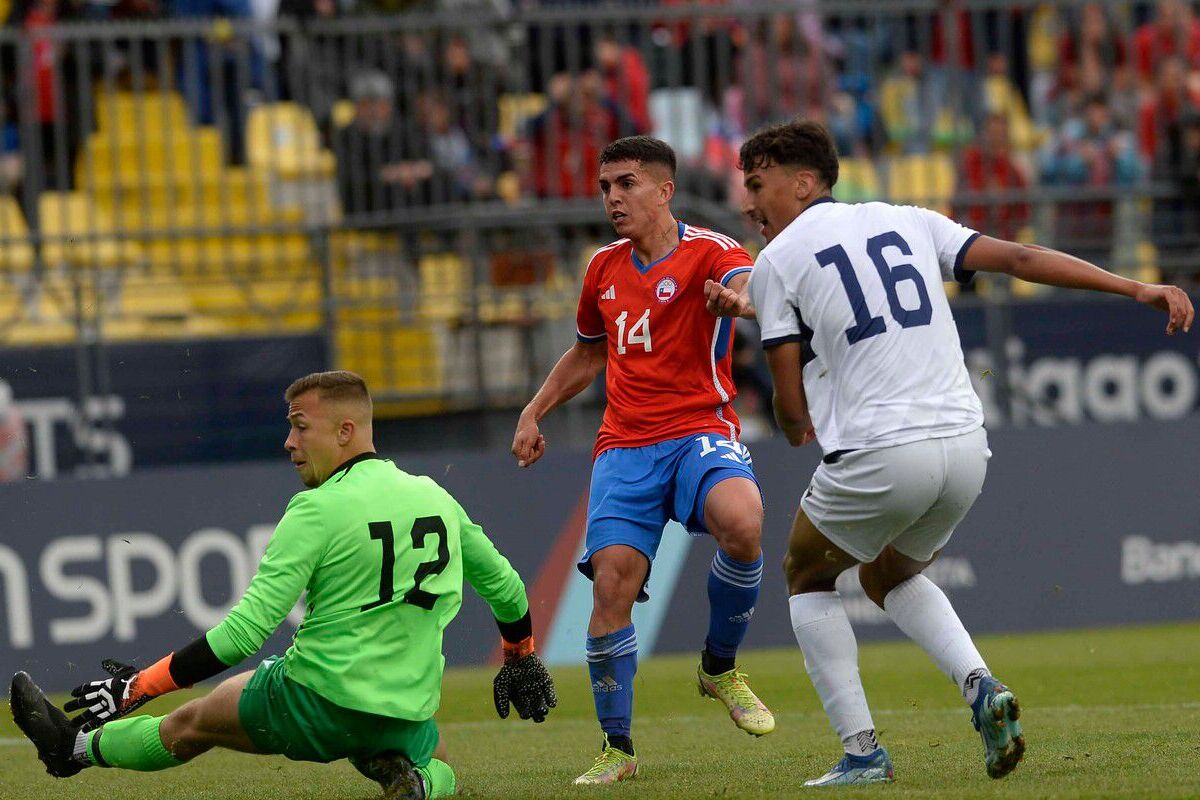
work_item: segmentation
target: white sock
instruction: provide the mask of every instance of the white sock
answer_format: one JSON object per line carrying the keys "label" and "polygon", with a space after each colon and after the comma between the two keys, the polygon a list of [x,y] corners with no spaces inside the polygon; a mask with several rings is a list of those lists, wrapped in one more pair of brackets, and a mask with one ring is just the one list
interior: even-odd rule
{"label": "white sock", "polygon": [[[805,666],[832,726],[848,752],[865,756],[878,747],[874,734],[874,726],[859,674],[857,643],[838,592],[815,592],[790,596],[789,603],[792,625],[797,642],[804,656]],[[869,736],[858,737],[858,734],[868,732]],[[864,752],[864,747],[873,745],[872,749]]]}
{"label": "white sock", "polygon": [[[968,704],[973,703],[977,694],[978,675],[990,675],[984,661],[943,591],[921,573],[895,587],[884,599],[885,611],[903,632],[926,652],[943,672],[958,686]],[[967,681],[974,673],[976,679]]]}

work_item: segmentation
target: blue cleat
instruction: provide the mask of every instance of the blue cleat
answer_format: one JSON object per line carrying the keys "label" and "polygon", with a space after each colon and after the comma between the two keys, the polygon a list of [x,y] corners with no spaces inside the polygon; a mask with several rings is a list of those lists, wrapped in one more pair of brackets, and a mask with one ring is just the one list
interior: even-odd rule
{"label": "blue cleat", "polygon": [[821,777],[805,782],[804,786],[825,786],[852,785],[879,783],[890,783],[894,779],[892,762],[885,748],[880,748],[868,756],[858,756],[847,753],[831,770]]}
{"label": "blue cleat", "polygon": [[1018,720],[1021,712],[1017,699],[1010,689],[991,676],[985,676],[980,679],[978,696],[972,706],[972,723],[981,736],[985,750],[985,762],[988,775],[995,779],[1002,778],[1015,769],[1022,758],[1025,750],[1025,740]]}

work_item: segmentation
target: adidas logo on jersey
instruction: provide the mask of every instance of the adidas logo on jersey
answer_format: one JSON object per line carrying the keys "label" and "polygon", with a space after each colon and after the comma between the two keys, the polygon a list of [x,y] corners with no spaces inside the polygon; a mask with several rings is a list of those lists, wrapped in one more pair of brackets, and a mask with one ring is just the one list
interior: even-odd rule
{"label": "adidas logo on jersey", "polygon": [[610,285],[610,287],[601,295],[600,300],[615,300],[616,298],[615,285]]}
{"label": "adidas logo on jersey", "polygon": [[611,676],[607,675],[592,683],[592,689],[594,693],[609,693],[622,690],[623,687]]}

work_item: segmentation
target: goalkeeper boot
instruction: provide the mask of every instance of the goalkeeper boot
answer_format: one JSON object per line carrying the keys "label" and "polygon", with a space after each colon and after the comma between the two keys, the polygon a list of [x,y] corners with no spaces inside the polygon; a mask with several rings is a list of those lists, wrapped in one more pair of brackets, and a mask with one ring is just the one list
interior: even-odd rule
{"label": "goalkeeper boot", "polygon": [[1025,750],[1025,741],[1019,721],[1020,709],[1017,699],[1010,689],[991,676],[984,676],[979,679],[978,695],[972,705],[972,724],[979,733],[985,749],[985,763],[988,775],[995,779],[1001,778],[1015,769],[1022,758]]}
{"label": "goalkeeper boot", "polygon": [[425,800],[427,794],[425,784],[421,775],[408,758],[396,751],[389,751],[364,760],[352,759],[352,763],[360,773],[369,779],[379,783],[383,790],[385,800]]}
{"label": "goalkeeper boot", "polygon": [[739,728],[754,736],[761,736],[771,733],[775,727],[775,720],[773,715],[748,686],[747,675],[736,669],[717,675],[708,675],[701,664],[697,670],[698,688],[700,696],[705,696],[721,701],[729,711],[730,717]]}
{"label": "goalkeeper boot", "polygon": [[82,770],[85,765],[74,758],[73,753],[78,730],[65,713],[49,702],[42,691],[26,672],[18,672],[13,676],[10,692],[10,706],[14,719],[21,730],[36,746],[39,758],[50,775],[59,778],[70,777]]}
{"label": "goalkeeper boot", "polygon": [[618,748],[611,745],[607,734],[605,734],[602,751],[591,768],[574,780],[574,785],[603,785],[612,784],[632,779],[637,775],[637,756],[625,752]]}
{"label": "goalkeeper boot", "polygon": [[893,766],[886,749],[880,748],[871,754],[864,757],[847,753],[831,770],[821,777],[805,782],[804,786],[821,786],[854,785],[877,783],[890,783],[894,780]]}

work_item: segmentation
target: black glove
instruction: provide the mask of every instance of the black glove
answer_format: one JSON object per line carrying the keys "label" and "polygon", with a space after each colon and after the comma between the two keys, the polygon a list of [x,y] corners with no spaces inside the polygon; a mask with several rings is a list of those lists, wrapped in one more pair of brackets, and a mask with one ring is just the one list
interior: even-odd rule
{"label": "black glove", "polygon": [[494,702],[498,715],[502,718],[508,718],[510,701],[521,719],[532,719],[538,723],[543,722],[551,709],[557,705],[557,698],[552,677],[536,654],[530,649],[522,654],[522,650],[506,644],[504,665],[493,681]]}
{"label": "black glove", "polygon": [[113,677],[83,684],[72,690],[73,699],[69,700],[63,707],[66,712],[84,711],[72,721],[84,731],[99,727],[107,722],[124,716],[150,701],[154,696],[139,690],[137,678],[140,673],[135,667],[110,659],[104,659],[101,667]]}

